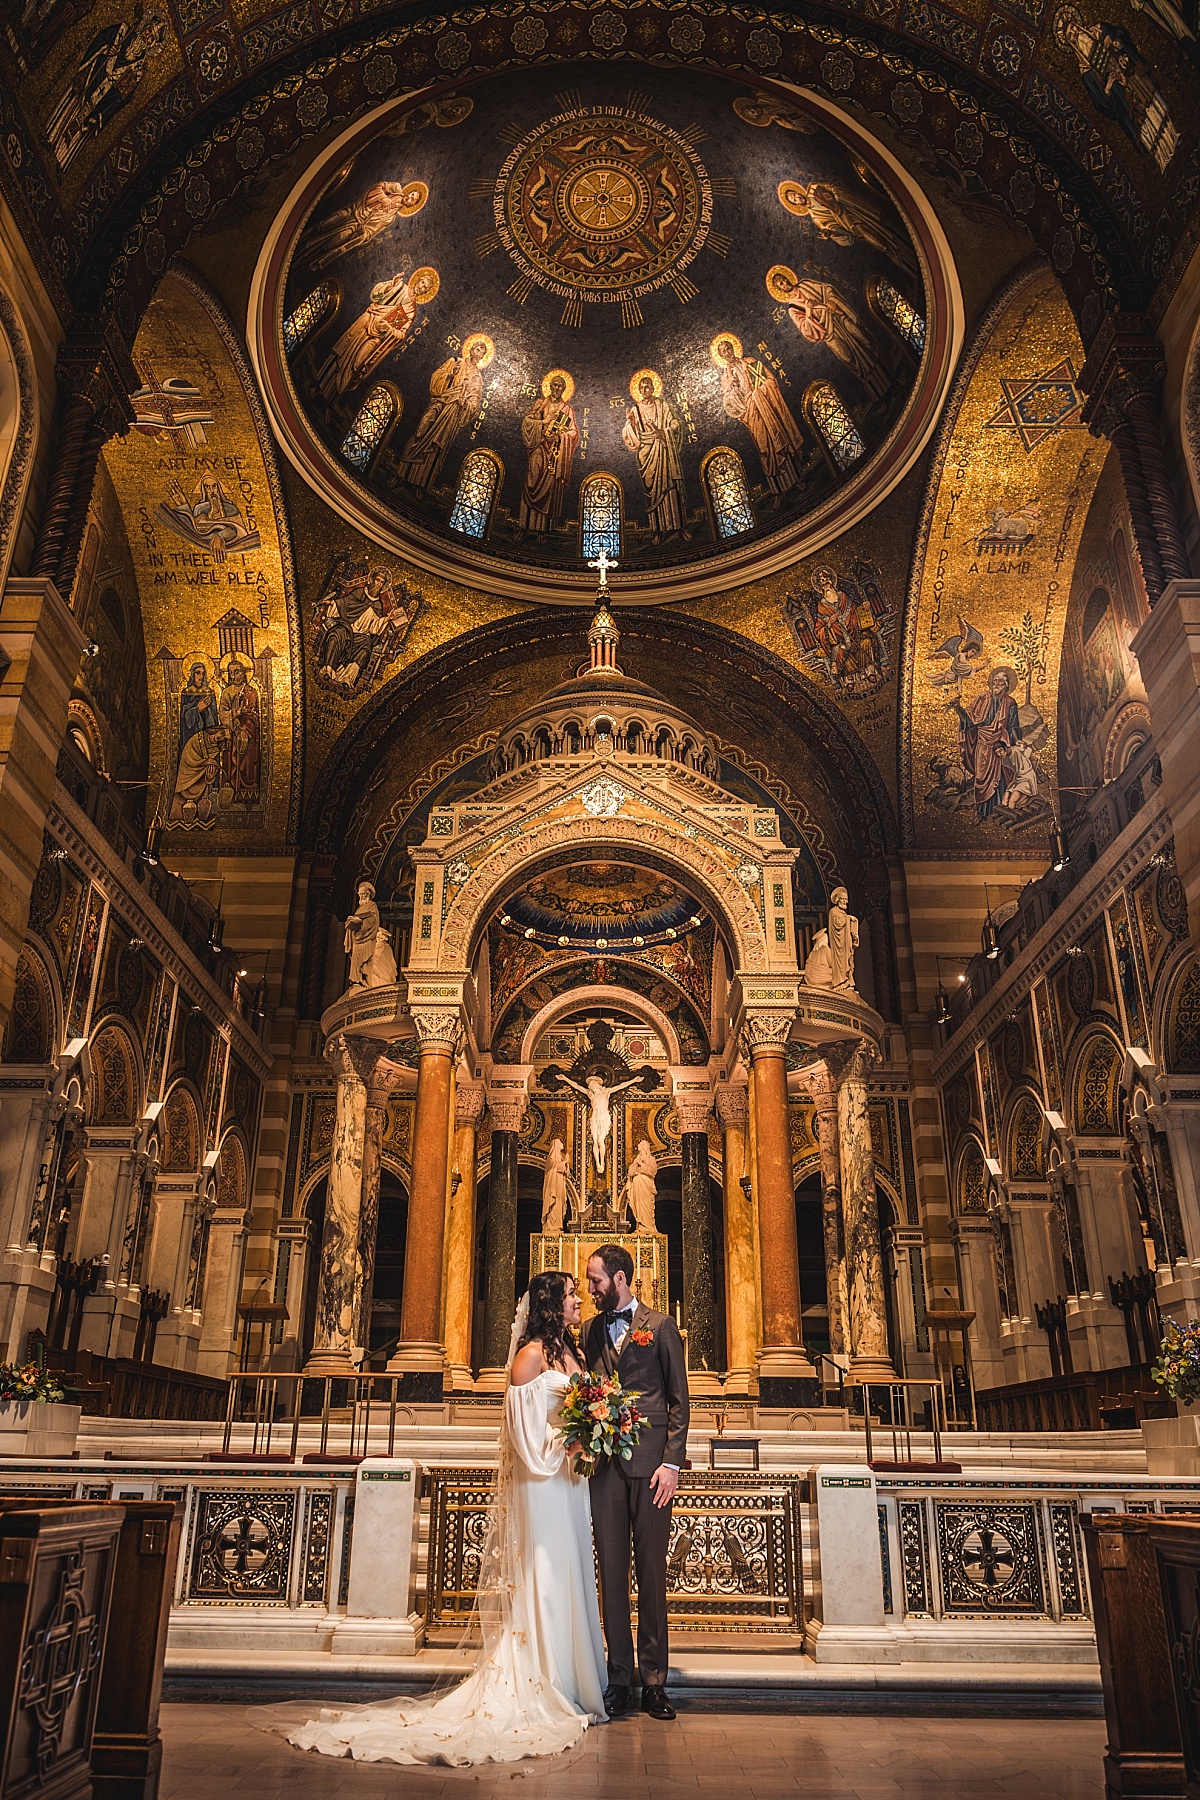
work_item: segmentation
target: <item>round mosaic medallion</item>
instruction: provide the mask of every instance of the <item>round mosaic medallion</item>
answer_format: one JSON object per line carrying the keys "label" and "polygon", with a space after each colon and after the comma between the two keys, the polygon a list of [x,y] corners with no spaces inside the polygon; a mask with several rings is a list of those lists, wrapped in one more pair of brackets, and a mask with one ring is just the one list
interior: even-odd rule
{"label": "round mosaic medallion", "polygon": [[711,183],[702,163],[684,135],[635,111],[598,106],[573,116],[552,118],[525,135],[504,162],[495,186],[494,215],[500,241],[527,280],[567,299],[639,298],[673,279],[678,279],[706,241],[712,209]]}

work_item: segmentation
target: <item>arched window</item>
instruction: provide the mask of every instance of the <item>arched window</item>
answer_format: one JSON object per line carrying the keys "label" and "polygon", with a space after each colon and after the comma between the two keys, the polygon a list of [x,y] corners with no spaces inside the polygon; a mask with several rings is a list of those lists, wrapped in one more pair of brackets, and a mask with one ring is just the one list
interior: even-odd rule
{"label": "arched window", "polygon": [[896,334],[907,347],[919,356],[924,350],[926,338],[926,327],[924,318],[887,279],[872,277],[867,284],[867,296],[871,308]]}
{"label": "arched window", "polygon": [[621,552],[622,497],[620,482],[608,473],[595,473],[584,482],[581,492],[581,545],[583,558],[588,561],[597,558],[603,549],[611,559],[619,559]]}
{"label": "arched window", "polygon": [[334,280],[326,280],[319,283],[284,320],[282,331],[284,351],[289,356],[295,353],[320,323],[332,315],[340,300],[340,286]]}
{"label": "arched window", "polygon": [[481,449],[469,452],[461,466],[458,484],[449,520],[450,529],[481,541],[486,535],[491,513],[500,485],[502,469],[498,459],[488,451]]}
{"label": "arched window", "polygon": [[806,390],[801,404],[810,427],[820,443],[835,473],[843,473],[864,455],[865,447],[854,421],[834,386],[825,380],[812,383]]}
{"label": "arched window", "polygon": [[385,437],[399,419],[402,408],[402,400],[397,390],[389,383],[380,383],[370,389],[342,442],[340,455],[355,469],[365,472],[380,448]]}
{"label": "arched window", "polygon": [[711,509],[716,535],[728,539],[754,529],[755,520],[743,465],[736,452],[726,447],[719,447],[708,454],[703,467],[703,477]]}

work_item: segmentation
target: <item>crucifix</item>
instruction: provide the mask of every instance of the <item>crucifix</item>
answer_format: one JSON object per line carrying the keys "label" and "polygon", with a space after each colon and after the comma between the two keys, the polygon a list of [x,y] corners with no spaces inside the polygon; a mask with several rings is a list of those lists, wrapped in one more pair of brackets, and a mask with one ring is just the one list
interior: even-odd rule
{"label": "crucifix", "polygon": [[588,567],[599,570],[599,593],[607,596],[607,573],[609,569],[617,568],[618,564],[616,560],[609,557],[607,551],[602,547],[597,558],[588,561]]}

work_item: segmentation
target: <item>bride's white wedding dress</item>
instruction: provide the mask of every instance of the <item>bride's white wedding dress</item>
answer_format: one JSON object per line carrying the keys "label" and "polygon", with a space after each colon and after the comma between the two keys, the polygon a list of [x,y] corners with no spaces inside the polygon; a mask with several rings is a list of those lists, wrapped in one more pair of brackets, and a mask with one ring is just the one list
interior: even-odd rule
{"label": "bride's white wedding dress", "polygon": [[603,1694],[607,1676],[595,1581],[589,1488],[564,1452],[560,1415],[568,1375],[553,1369],[506,1392],[496,1504],[485,1547],[479,1586],[483,1647],[473,1669],[459,1685],[433,1699],[404,1697],[339,1711],[326,1710],[286,1736],[298,1747],[355,1759],[462,1766],[559,1753],[577,1743],[590,1724],[605,1721]]}

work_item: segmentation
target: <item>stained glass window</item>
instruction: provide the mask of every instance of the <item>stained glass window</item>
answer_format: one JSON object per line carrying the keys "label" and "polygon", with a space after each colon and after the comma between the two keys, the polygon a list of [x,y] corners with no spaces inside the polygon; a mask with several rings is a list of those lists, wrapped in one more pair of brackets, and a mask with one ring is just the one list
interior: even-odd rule
{"label": "stained glass window", "polygon": [[285,352],[290,356],[298,349],[322,320],[331,312],[338,298],[338,286],[332,281],[322,281],[296,307],[283,323],[283,343]]}
{"label": "stained glass window", "polygon": [[354,468],[360,471],[367,469],[387,432],[398,416],[399,404],[395,390],[388,384],[382,382],[371,389],[355,417],[341,445],[341,456]]}
{"label": "stained glass window", "polygon": [[583,484],[581,495],[581,542],[583,558],[587,561],[597,558],[603,549],[614,561],[621,555],[621,488],[617,480],[609,474],[596,473]]}
{"label": "stained glass window", "polygon": [[740,457],[731,449],[719,448],[710,454],[705,463],[703,472],[714,519],[720,538],[731,538],[754,528],[755,520],[750,501],[748,486]]}
{"label": "stained glass window", "polygon": [[918,356],[925,349],[926,327],[924,318],[889,281],[877,277],[868,283],[868,299],[873,309],[901,338]]}
{"label": "stained glass window", "polygon": [[840,472],[848,469],[864,455],[865,446],[853,420],[835,388],[830,383],[822,381],[811,384],[804,394],[803,406],[808,422],[823,443],[836,469]]}
{"label": "stained glass window", "polygon": [[449,520],[450,529],[479,540],[484,539],[500,479],[500,467],[495,457],[483,450],[469,452],[462,463],[456,493]]}

